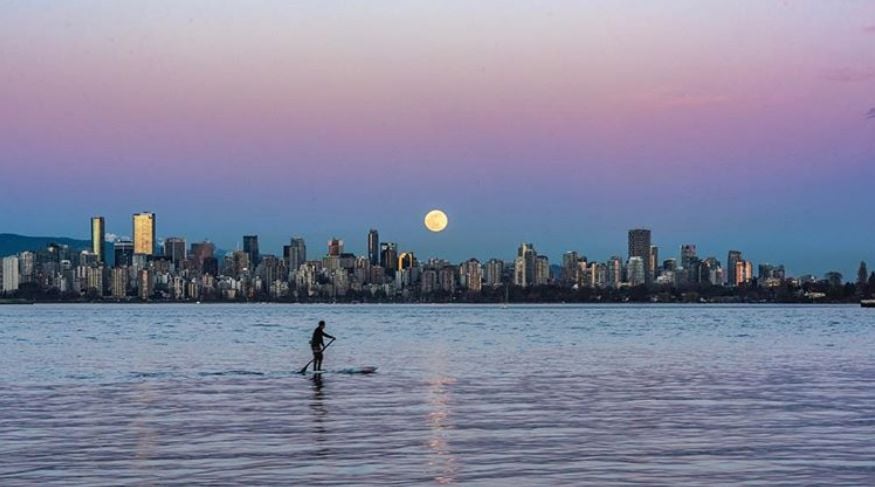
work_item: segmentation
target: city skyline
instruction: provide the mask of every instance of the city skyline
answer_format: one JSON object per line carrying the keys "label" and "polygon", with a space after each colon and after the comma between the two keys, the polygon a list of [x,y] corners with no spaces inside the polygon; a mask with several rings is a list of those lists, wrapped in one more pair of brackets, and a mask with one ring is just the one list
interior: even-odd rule
{"label": "city skyline", "polygon": [[[125,248],[130,247],[130,254],[164,255],[168,239],[184,243],[185,253],[191,244],[198,242],[210,242],[217,250],[230,254],[236,251],[247,251],[247,239],[254,239],[255,253],[259,254],[259,244],[263,250],[261,254],[288,258],[288,241],[317,241],[302,233],[294,233],[287,236],[264,239],[264,235],[249,233],[240,235],[235,243],[227,246],[209,237],[192,237],[180,232],[163,235],[157,222],[158,216],[156,212],[143,211],[131,214],[128,223],[129,233],[107,231],[107,222],[112,222],[107,217],[95,215],[90,217],[90,235],[86,237],[63,235],[52,235],[56,238],[71,238],[92,241],[90,249],[94,254],[94,235],[104,235],[106,246],[102,251],[112,253],[111,243],[124,242]],[[551,265],[561,266],[561,260],[566,253],[573,252],[592,261],[607,261],[618,256],[626,261],[631,257],[641,257],[647,281],[656,278],[655,269],[659,267],[668,259],[676,260],[679,266],[684,267],[685,255],[692,248],[692,255],[700,258],[711,257],[716,258],[728,268],[733,265],[728,258],[722,258],[726,253],[739,252],[740,246],[726,246],[722,249],[706,249],[703,253],[698,243],[688,241],[675,246],[660,245],[664,237],[653,237],[653,230],[648,228],[633,228],[628,230],[624,242],[605,254],[589,253],[584,246],[564,249],[554,253],[546,251],[539,252],[551,258]],[[858,258],[848,269],[825,263],[817,270],[809,270],[810,266],[800,269],[787,263],[774,253],[772,257],[761,258],[744,251],[745,259],[756,264],[781,265],[794,275],[808,275],[821,276],[831,272],[839,272],[846,276],[852,275],[861,261],[869,261],[864,257]],[[489,259],[499,259],[511,263],[515,257],[513,250],[522,240],[508,244],[503,252],[488,255],[464,254],[458,256],[438,254],[423,254],[417,249],[405,243],[405,239],[393,238],[391,242],[397,253],[415,252],[418,257],[432,258],[460,262],[473,258],[485,262]],[[340,239],[340,248],[355,255],[373,258],[371,245],[374,232],[378,232],[376,238],[379,243],[379,231],[372,226],[367,226],[367,232],[361,239],[344,237],[337,233],[323,240],[330,246],[335,239]],[[137,229],[148,228],[147,246],[153,250],[149,252],[139,252],[135,242]],[[277,238],[281,239],[276,246],[271,243]],[[649,249],[648,255],[644,255],[644,248]],[[439,235],[425,229],[428,234]]]}
{"label": "city skyline", "polygon": [[423,302],[431,300],[500,301],[499,289],[504,289],[504,301],[509,302],[511,287],[515,300],[553,301],[660,302],[846,302],[871,296],[875,283],[875,272],[869,273],[865,262],[860,262],[855,279],[846,280],[841,272],[827,272],[822,278],[809,274],[794,276],[784,266],[764,262],[756,265],[737,249],[729,250],[723,265],[718,257],[699,255],[695,244],[682,245],[679,258],[659,259],[659,247],[653,244],[651,229],[636,228],[628,230],[626,259],[617,253],[606,260],[592,259],[574,250],[563,253],[560,264],[554,264],[531,243],[521,242],[512,263],[501,258],[480,259],[473,257],[456,264],[442,257],[417,258],[415,249],[405,249],[396,242],[381,241],[378,229],[367,231],[367,253],[359,256],[345,248],[344,240],[334,237],[327,241],[324,254],[312,246],[309,255],[305,241],[301,236],[290,238],[281,255],[261,252],[258,235],[243,235],[243,249],[221,253],[211,241],[188,242],[182,237],[170,237],[156,243],[156,213],[142,211],[131,216],[133,239],[115,239],[108,254],[104,216],[90,217],[91,240],[82,249],[56,243],[3,256],[0,271],[0,292],[5,298],[50,300],[170,301],[232,301],[271,300],[282,301],[345,300]]}
{"label": "city skyline", "polygon": [[[106,216],[108,233],[127,234],[118,224],[134,209],[148,208],[161,216],[162,236],[208,237],[231,249],[244,233],[261,235],[263,245],[276,249],[293,233],[318,241],[342,235],[360,252],[359,236],[373,226],[423,253],[462,259],[470,255],[507,255],[519,241],[532,241],[552,257],[574,248],[599,257],[614,254],[628,228],[654,228],[663,252],[694,241],[703,254],[722,255],[728,247],[741,248],[755,261],[781,260],[787,267],[819,274],[837,268],[849,274],[860,259],[875,261],[875,226],[870,224],[875,195],[867,188],[875,178],[875,136],[872,46],[875,5],[870,2],[750,2],[723,5],[681,0],[669,3],[375,2],[340,7],[326,4],[155,2],[146,10],[127,4],[84,2],[8,2],[0,14],[0,60],[5,64],[0,89],[0,172],[15,182],[3,188],[8,200],[24,203],[0,215],[0,230],[27,235],[82,235],[81,217],[96,211]],[[433,208],[443,208],[453,220],[447,231],[433,236],[421,227],[422,214]]]}

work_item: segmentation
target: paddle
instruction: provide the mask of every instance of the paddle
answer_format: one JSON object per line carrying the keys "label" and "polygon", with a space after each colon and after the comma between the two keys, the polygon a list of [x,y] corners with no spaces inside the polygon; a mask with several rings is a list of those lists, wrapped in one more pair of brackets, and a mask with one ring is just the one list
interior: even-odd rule
{"label": "paddle", "polygon": [[[315,358],[309,361],[299,372],[300,374],[304,374],[309,366],[314,362]],[[336,340],[332,338],[322,349],[323,351],[329,347],[329,346]]]}

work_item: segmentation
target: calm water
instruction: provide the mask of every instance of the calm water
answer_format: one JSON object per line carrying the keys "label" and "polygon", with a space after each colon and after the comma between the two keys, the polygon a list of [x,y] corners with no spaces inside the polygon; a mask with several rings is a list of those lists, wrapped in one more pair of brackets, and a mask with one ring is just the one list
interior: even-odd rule
{"label": "calm water", "polygon": [[[651,306],[569,307],[192,305],[0,306],[0,485],[283,484],[287,485],[370,484],[558,485],[875,484],[875,310],[852,307],[679,307]],[[326,353],[326,369],[371,365],[380,367],[375,375],[326,374],[322,379],[294,374],[310,358],[307,342],[312,326],[322,317],[338,340]]]}

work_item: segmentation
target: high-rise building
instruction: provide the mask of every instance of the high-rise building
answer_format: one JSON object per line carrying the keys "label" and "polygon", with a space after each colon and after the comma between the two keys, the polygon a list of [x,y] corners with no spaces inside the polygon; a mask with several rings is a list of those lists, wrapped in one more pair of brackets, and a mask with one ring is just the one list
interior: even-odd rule
{"label": "high-rise building", "polygon": [[738,286],[748,284],[752,279],[752,262],[742,259],[737,261],[736,260],[733,285]]}
{"label": "high-rise building", "polygon": [[36,276],[36,253],[29,251],[20,252],[19,254],[20,283],[29,283],[34,281]]}
{"label": "high-rise building", "polygon": [[156,221],[155,214],[150,212],[142,212],[133,215],[133,241],[135,254],[154,255],[156,244]]}
{"label": "high-rise building", "polygon": [[99,216],[91,218],[91,252],[97,256],[98,262],[102,263],[106,262],[104,245],[105,239],[105,222],[104,217]]}
{"label": "high-rise building", "polygon": [[114,262],[116,267],[131,266],[133,262],[134,248],[134,244],[131,240],[119,239],[114,242]]}
{"label": "high-rise building", "polygon": [[642,257],[638,256],[634,256],[629,258],[627,266],[627,272],[628,282],[630,286],[638,286],[646,284],[646,275],[644,261]]}
{"label": "high-rise building", "polygon": [[397,245],[393,242],[383,242],[379,245],[381,246],[380,259],[380,266],[383,267],[387,275],[394,277],[394,274],[397,269],[397,259],[398,255],[397,250]]}
{"label": "high-rise building", "polygon": [[[193,266],[203,274],[210,274],[216,276],[215,272],[210,273],[205,270],[205,264],[208,259],[214,259],[215,250],[215,246],[212,242],[206,241],[200,242],[192,243],[190,247],[189,257],[192,262]],[[218,266],[218,264],[216,260],[216,270]]]}
{"label": "high-rise building", "polygon": [[169,237],[164,240],[163,245],[164,248],[163,255],[171,260],[177,268],[179,268],[179,264],[186,259],[186,243],[184,239],[179,237]]}
{"label": "high-rise building", "polygon": [[402,252],[398,258],[398,263],[397,270],[403,270],[408,269],[414,267],[416,264],[416,259],[413,252]]}
{"label": "high-rise building", "polygon": [[138,295],[142,301],[149,300],[154,292],[154,274],[148,269],[140,269],[137,274],[137,279]]}
{"label": "high-rise building", "polygon": [[287,256],[285,247],[284,250],[284,258],[286,258],[289,271],[293,272],[298,270],[302,264],[306,263],[307,257],[306,245],[303,238],[299,237],[293,237],[288,248]]}
{"label": "high-rise building", "polygon": [[535,263],[537,255],[536,251],[531,243],[523,243],[519,246],[517,256],[514,263],[514,285],[524,287],[535,285]]}
{"label": "high-rise building", "polygon": [[658,275],[659,266],[659,262],[658,258],[659,254],[659,250],[658,246],[651,245],[650,249],[650,253],[648,263],[648,274],[651,281],[655,280]]}
{"label": "high-rise building", "polygon": [[116,267],[112,270],[111,279],[111,294],[113,298],[122,299],[127,296],[127,292],[129,277],[128,269],[121,267]]}
{"label": "high-rise building", "polygon": [[249,263],[254,270],[260,262],[260,258],[258,240],[258,235],[243,235],[243,251],[247,253],[249,257]]}
{"label": "high-rise building", "polygon": [[368,234],[368,241],[367,245],[368,249],[368,257],[371,265],[379,265],[380,261],[380,249],[379,234],[376,229],[371,229]]}
{"label": "high-rise building", "polygon": [[482,288],[482,267],[478,259],[472,258],[460,265],[460,284],[472,292],[480,292]]}
{"label": "high-rise building", "polygon": [[503,283],[504,263],[502,260],[493,258],[486,263],[484,273],[485,284],[494,287],[499,286]]}
{"label": "high-rise building", "polygon": [[683,244],[680,249],[681,263],[681,267],[685,269],[689,268],[692,261],[697,258],[697,249],[695,244]]}
{"label": "high-rise building", "polygon": [[[639,257],[645,267],[649,265],[650,260],[651,238],[651,231],[648,229],[633,229],[628,232],[628,255],[630,259],[633,257]],[[645,278],[648,283],[650,280],[647,276],[648,272],[645,272]]]}
{"label": "high-rise building", "polygon": [[563,285],[570,287],[578,283],[579,265],[578,267],[579,254],[575,251],[569,251],[563,254],[562,265],[562,274],[561,281]]}
{"label": "high-rise building", "polygon": [[2,258],[2,289],[3,293],[10,294],[15,292],[19,289],[20,283],[20,273],[18,256],[13,255]]}
{"label": "high-rise building", "polygon": [[328,241],[328,254],[326,255],[333,256],[340,256],[343,252],[343,241],[336,238],[333,238]]}
{"label": "high-rise building", "polygon": [[742,252],[735,250],[729,250],[726,263],[727,275],[727,284],[730,286],[735,286],[739,284],[738,277],[737,264],[742,261]]}
{"label": "high-rise building", "polygon": [[607,274],[606,279],[606,284],[614,288],[619,288],[623,280],[623,263],[621,257],[617,256],[612,256],[607,263],[606,270]]}
{"label": "high-rise building", "polygon": [[550,280],[550,266],[548,257],[543,255],[538,255],[535,259],[534,273],[533,280],[534,285],[539,286],[547,285]]}

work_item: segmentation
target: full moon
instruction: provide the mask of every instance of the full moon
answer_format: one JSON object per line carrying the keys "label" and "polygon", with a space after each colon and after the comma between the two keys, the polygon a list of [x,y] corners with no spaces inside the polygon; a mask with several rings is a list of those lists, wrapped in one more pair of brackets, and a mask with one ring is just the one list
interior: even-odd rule
{"label": "full moon", "polygon": [[444,230],[448,223],[447,215],[443,211],[435,209],[427,213],[424,219],[425,228],[433,232],[440,232]]}

